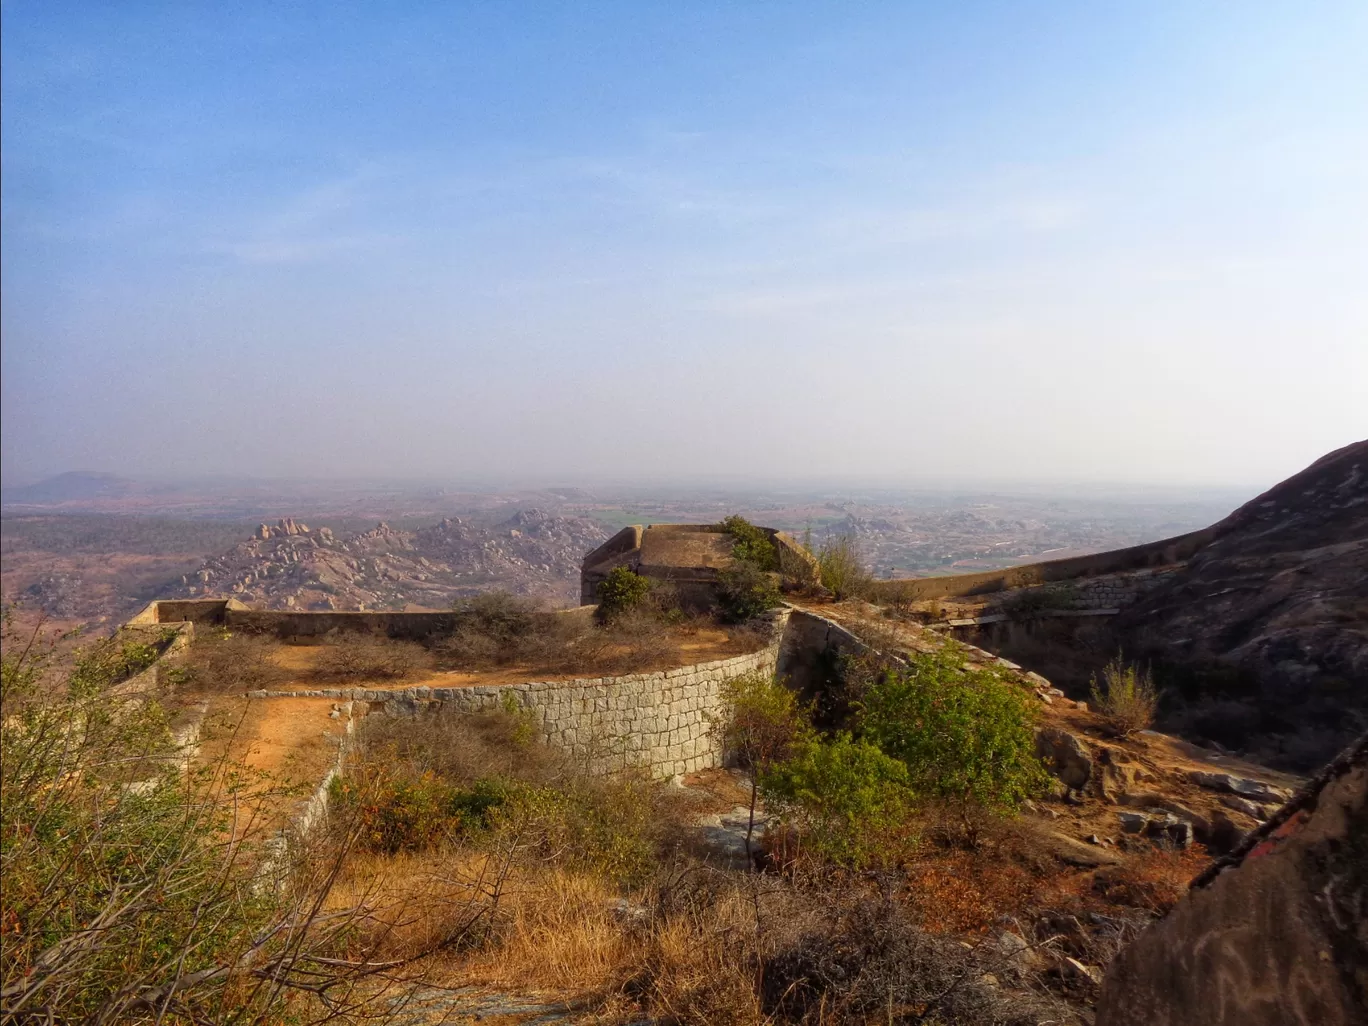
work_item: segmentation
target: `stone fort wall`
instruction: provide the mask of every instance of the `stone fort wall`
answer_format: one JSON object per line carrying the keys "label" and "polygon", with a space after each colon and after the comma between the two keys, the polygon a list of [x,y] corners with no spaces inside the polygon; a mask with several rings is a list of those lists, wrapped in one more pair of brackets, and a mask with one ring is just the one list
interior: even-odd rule
{"label": "stone fort wall", "polygon": [[[1124,575],[1131,580],[1117,588],[1128,592],[1133,584],[1142,590],[1148,575],[1140,572],[1183,563],[1216,537],[1214,526],[1188,534],[1128,548],[971,574],[877,582],[875,589],[886,596],[896,595],[907,601],[973,597],[1064,582],[1075,582],[1076,587],[1084,587],[1084,579],[1105,576]],[[1116,604],[1125,604],[1125,596],[1112,596],[1120,600]]]}
{"label": "stone fort wall", "polygon": [[[673,669],[614,677],[471,687],[343,688],[251,692],[251,697],[328,697],[353,703],[353,710],[367,715],[412,716],[475,712],[515,704],[531,716],[547,742],[608,769],[637,766],[659,777],[671,777],[722,766],[725,754],[714,726],[725,716],[724,684],[751,673],[773,674],[779,666],[790,610],[785,607],[768,614],[768,643],[757,652]],[[153,603],[134,620],[145,624],[206,623],[273,631],[285,637],[313,636],[338,628],[410,637],[439,630],[449,613],[300,613],[231,609],[225,601]]]}

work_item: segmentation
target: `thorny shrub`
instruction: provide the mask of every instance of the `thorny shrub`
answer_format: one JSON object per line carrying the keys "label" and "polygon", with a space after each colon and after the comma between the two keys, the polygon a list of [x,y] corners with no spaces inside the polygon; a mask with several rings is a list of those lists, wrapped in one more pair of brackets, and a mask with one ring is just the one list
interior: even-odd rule
{"label": "thorny shrub", "polygon": [[270,659],[270,644],[265,638],[232,632],[221,628],[205,632],[199,632],[186,657],[183,669],[188,689],[205,694],[221,694],[273,688],[289,679],[289,673]]}
{"label": "thorny shrub", "polygon": [[362,634],[346,633],[325,642],[313,667],[313,675],[321,679],[342,682],[377,681],[396,681],[416,676],[431,667],[433,661],[425,648],[415,642],[373,637]]}
{"label": "thorny shrub", "polygon": [[[495,591],[461,601],[456,605],[453,631],[429,642],[438,665],[444,669],[483,670],[514,665],[530,673],[593,675],[615,675],[668,665],[680,659],[683,644],[700,631],[717,625],[707,618],[687,616],[677,607],[668,588],[654,587],[644,599],[614,613],[606,622],[598,622],[582,610],[554,611],[531,599]],[[740,627],[729,629],[726,649],[736,652],[752,651],[763,642]]]}
{"label": "thorny shrub", "polygon": [[1077,1019],[1052,999],[1027,993],[1005,994],[982,981],[985,972],[1004,972],[1003,959],[989,947],[964,947],[953,940],[931,936],[916,925],[900,902],[871,896],[837,905],[813,928],[763,958],[761,991],[764,1010],[779,1023],[890,1023],[991,1024],[1033,1026],[1042,1021],[1071,1022]]}

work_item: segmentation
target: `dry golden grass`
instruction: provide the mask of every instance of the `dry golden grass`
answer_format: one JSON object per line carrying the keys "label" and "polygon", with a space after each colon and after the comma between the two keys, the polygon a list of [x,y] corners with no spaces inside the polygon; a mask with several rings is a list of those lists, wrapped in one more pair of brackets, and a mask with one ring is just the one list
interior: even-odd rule
{"label": "dry golden grass", "polygon": [[[599,877],[554,866],[512,866],[503,880],[495,909],[488,893],[499,868],[495,855],[433,850],[419,854],[353,854],[330,896],[330,906],[340,908],[363,903],[373,911],[366,943],[376,958],[401,959],[432,952],[421,963],[423,981],[441,986],[476,986],[519,992],[549,992],[592,1001],[606,1019],[639,1017],[643,1005],[661,1022],[755,1024],[763,1021],[750,960],[741,951],[755,942],[754,909],[742,887],[726,888],[718,899],[664,911],[660,893],[652,886],[625,897]],[[444,946],[479,914],[488,913],[483,925],[463,946]]]}

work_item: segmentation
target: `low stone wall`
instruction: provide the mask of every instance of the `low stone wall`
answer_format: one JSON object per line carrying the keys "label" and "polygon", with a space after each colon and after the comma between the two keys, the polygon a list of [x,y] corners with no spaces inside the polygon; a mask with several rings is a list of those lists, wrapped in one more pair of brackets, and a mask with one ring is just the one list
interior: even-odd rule
{"label": "low stone wall", "polygon": [[511,701],[535,717],[547,742],[584,758],[605,769],[645,767],[653,776],[670,777],[723,765],[724,753],[712,725],[725,716],[723,683],[750,673],[772,674],[776,670],[790,610],[772,613],[769,644],[757,652],[665,671],[603,678],[459,688],[353,689],[320,689],[292,692],[253,692],[254,696],[334,697],[364,704],[368,715],[413,716],[449,711],[465,713],[498,708]]}
{"label": "low stone wall", "polygon": [[303,638],[320,637],[332,631],[375,634],[398,639],[415,640],[452,631],[455,624],[454,614],[440,611],[424,612],[303,612],[245,609],[229,609],[225,615],[226,626],[247,632],[271,634],[281,638]]}

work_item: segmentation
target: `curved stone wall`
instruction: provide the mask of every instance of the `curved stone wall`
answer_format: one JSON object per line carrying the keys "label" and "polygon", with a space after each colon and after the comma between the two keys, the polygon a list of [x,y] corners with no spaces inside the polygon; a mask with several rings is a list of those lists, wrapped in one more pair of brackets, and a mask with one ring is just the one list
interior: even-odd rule
{"label": "curved stone wall", "polygon": [[654,776],[671,777],[723,765],[723,748],[712,726],[724,716],[723,683],[750,673],[774,674],[790,610],[782,609],[771,615],[769,643],[758,652],[662,671],[605,678],[454,688],[417,687],[386,690],[360,688],[252,692],[252,697],[330,697],[363,703],[368,715],[414,716],[444,711],[467,712],[499,708],[512,701],[536,719],[547,742],[564,748],[606,769],[634,766],[647,769]]}

